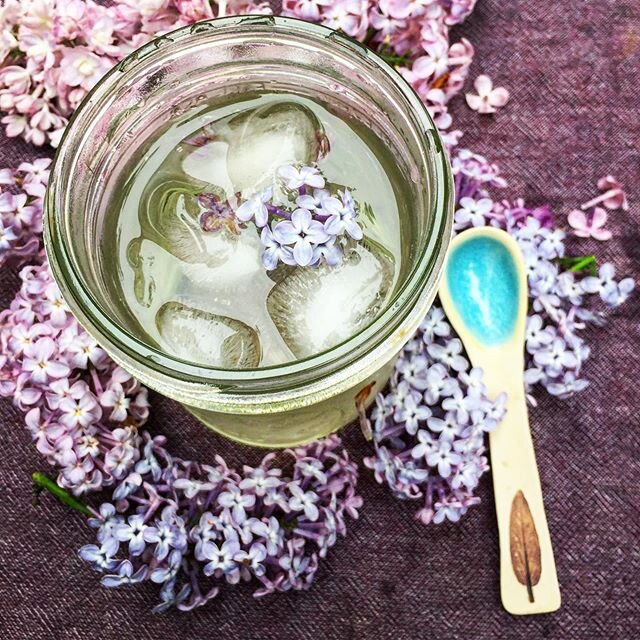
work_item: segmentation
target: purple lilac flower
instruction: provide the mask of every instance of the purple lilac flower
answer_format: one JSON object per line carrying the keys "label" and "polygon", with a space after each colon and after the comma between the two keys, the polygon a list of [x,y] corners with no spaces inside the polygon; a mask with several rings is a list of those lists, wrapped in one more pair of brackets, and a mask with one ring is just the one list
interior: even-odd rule
{"label": "purple lilac flower", "polygon": [[307,266],[312,263],[314,256],[314,245],[322,244],[328,241],[330,236],[323,225],[318,221],[312,219],[311,212],[305,209],[297,209],[293,213],[290,220],[285,220],[276,224],[273,230],[274,238],[282,245],[293,245],[293,256],[297,264],[301,266]]}
{"label": "purple lilac flower", "polygon": [[[204,231],[218,231],[231,226],[234,233],[240,233],[239,223],[253,221],[259,230],[263,247],[262,262],[267,271],[275,269],[280,262],[292,266],[317,266],[321,264],[336,266],[342,262],[344,242],[362,240],[363,232],[357,220],[358,208],[348,188],[333,194],[325,187],[326,181],[318,167],[285,165],[278,169],[273,185],[251,196],[239,205],[234,214],[229,202],[222,203],[217,195],[205,193],[198,195],[198,201],[205,210],[201,217],[201,226]],[[234,216],[235,223],[231,224],[229,216]]]}
{"label": "purple lilac flower", "polygon": [[[103,575],[103,584],[112,588],[149,580],[161,586],[159,612],[174,606],[185,611],[201,606],[216,595],[222,583],[235,584],[241,580],[253,580],[260,584],[255,595],[309,587],[319,560],[346,530],[345,516],[355,517],[362,502],[355,492],[357,471],[337,436],[283,453],[287,462],[284,468],[274,466],[274,454],[267,455],[258,467],[244,467],[241,474],[229,469],[219,457],[216,466],[199,465],[174,458],[165,450],[163,438],[152,439],[146,432],[143,438],[144,460],[154,462],[125,477],[113,490],[114,501],[104,503],[89,523],[97,532],[99,545],[86,545],[79,554]],[[194,523],[188,530],[186,521]]]}
{"label": "purple lilac flower", "polygon": [[[48,180],[50,159],[38,159],[32,164],[23,162],[17,170],[4,169],[0,175],[0,266],[19,266],[36,256],[42,247],[41,237],[44,188]],[[2,84],[2,71],[0,71],[0,87]],[[0,88],[0,105],[3,92]]]}
{"label": "purple lilac flower", "polygon": [[[125,477],[140,457],[138,427],[117,428],[122,424],[141,425],[148,415],[148,403],[145,390],[128,374],[107,359],[105,354],[77,323],[62,302],[46,262],[24,268],[21,273],[22,285],[10,308],[0,314],[0,343],[3,347],[4,358],[0,358],[0,394],[14,398],[14,404],[27,414],[26,421],[38,448],[49,461],[60,468],[59,483],[77,494],[94,491]],[[105,391],[112,388],[121,389],[127,408],[113,420],[102,410],[101,399]]]}
{"label": "purple lilac flower", "polygon": [[436,306],[431,309],[416,337],[398,361],[388,394],[379,396],[372,413],[375,455],[365,459],[365,464],[374,470],[377,481],[388,485],[394,495],[402,499],[423,500],[423,505],[415,515],[424,524],[458,519],[472,505],[478,502],[474,494],[480,478],[488,468],[484,444],[484,433],[497,427],[504,414],[507,399],[502,395],[492,401],[488,399],[480,369],[470,369],[467,361],[462,355],[462,345],[445,319],[441,309]]}

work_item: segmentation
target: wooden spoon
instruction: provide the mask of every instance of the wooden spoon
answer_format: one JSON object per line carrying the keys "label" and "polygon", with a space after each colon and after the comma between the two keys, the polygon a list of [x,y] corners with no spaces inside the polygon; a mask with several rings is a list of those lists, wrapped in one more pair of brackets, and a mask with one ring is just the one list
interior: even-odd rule
{"label": "wooden spoon", "polygon": [[515,240],[505,231],[484,227],[461,232],[451,244],[439,293],[446,315],[462,340],[473,365],[483,369],[489,397],[493,398],[505,390],[508,395],[507,412],[501,424],[490,435],[490,449],[495,501],[499,532],[501,597],[504,608],[511,613],[520,615],[556,611],[560,606],[561,600],[552,547],[543,502],[542,493],[529,426],[523,379],[525,326],[527,311],[527,282],[523,257]]}

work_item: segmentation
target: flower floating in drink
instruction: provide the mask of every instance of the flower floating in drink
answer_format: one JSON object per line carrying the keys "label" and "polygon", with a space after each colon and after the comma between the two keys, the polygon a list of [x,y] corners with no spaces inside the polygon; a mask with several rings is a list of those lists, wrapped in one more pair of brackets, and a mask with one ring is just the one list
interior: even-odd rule
{"label": "flower floating in drink", "polygon": [[363,232],[357,220],[358,208],[349,189],[330,191],[326,179],[317,167],[304,166],[299,169],[292,165],[284,165],[277,170],[275,184],[253,195],[242,203],[234,213],[231,202],[221,203],[214,194],[201,194],[197,201],[206,208],[199,218],[204,231],[220,231],[224,229],[236,234],[242,232],[239,223],[253,222],[261,232],[260,237],[263,245],[262,262],[267,271],[275,269],[280,262],[292,266],[318,266],[323,263],[333,267],[342,263],[349,238],[359,242],[363,237]]}

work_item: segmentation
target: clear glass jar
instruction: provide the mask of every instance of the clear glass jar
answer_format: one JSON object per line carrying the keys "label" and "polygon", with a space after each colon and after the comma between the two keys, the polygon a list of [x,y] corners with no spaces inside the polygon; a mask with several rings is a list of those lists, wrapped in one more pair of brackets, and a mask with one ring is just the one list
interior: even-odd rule
{"label": "clear glass jar", "polygon": [[[290,446],[326,435],[357,417],[356,401],[370,403],[389,378],[395,358],[421,322],[435,296],[452,227],[453,187],[447,156],[439,134],[421,101],[395,70],[361,44],[327,28],[294,19],[246,15],[203,22],[156,39],[123,60],[96,87],[76,113],[63,138],[54,164],[46,201],[45,240],[52,271],[71,310],[114,360],[151,388],[182,403],[206,425],[230,438],[249,444],[272,447]],[[100,239],[105,220],[103,211],[96,205],[115,161],[134,150],[161,125],[197,106],[207,96],[266,88],[324,99],[348,109],[371,128],[393,149],[399,167],[412,185],[409,263],[390,303],[367,328],[336,347],[306,359],[277,366],[248,370],[225,370],[195,365],[149,346],[124,328],[106,285],[112,274],[101,272]]]}

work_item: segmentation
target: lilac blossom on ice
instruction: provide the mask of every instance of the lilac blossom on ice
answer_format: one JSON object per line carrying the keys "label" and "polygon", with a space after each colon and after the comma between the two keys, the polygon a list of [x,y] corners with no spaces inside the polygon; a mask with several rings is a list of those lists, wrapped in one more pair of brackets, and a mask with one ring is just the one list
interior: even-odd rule
{"label": "lilac blossom on ice", "polygon": [[[323,264],[335,267],[342,262],[345,246],[349,243],[362,240],[363,232],[357,218],[359,209],[350,190],[345,188],[332,193],[322,172],[316,166],[302,166],[284,165],[278,169],[274,178],[274,184],[250,196],[238,205],[234,215],[230,202],[224,203],[214,194],[200,194],[196,200],[204,210],[200,217],[202,230],[219,232],[225,229],[237,234],[251,220],[260,231],[260,238],[263,246],[262,263],[267,270],[273,270],[281,263],[292,266],[314,267]],[[235,222],[231,222],[229,212],[235,216]]]}

